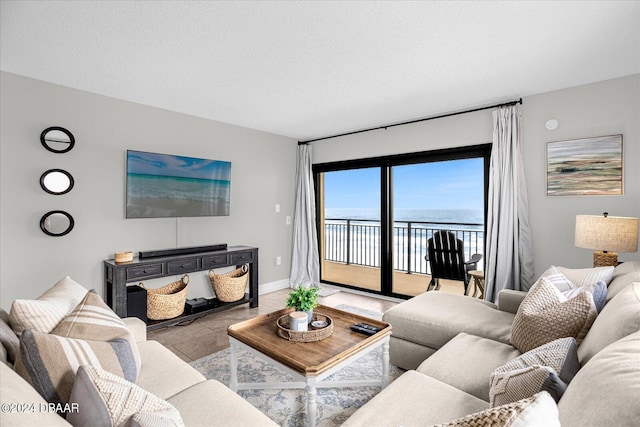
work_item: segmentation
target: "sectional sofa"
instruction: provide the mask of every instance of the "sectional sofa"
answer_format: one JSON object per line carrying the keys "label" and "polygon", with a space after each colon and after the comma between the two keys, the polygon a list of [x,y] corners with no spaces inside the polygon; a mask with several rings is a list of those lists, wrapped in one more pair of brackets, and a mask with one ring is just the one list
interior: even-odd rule
{"label": "sectional sofa", "polygon": [[[465,297],[437,292],[428,292],[398,305],[385,313],[384,319],[393,326],[391,345],[391,363],[408,370],[350,417],[344,426],[508,425],[513,426],[637,426],[640,421],[640,270],[640,262],[626,262],[613,269],[572,269],[551,267],[527,294],[513,291],[502,291],[496,304]],[[581,318],[574,338],[563,338],[565,323]],[[559,318],[554,317],[572,303],[574,307]],[[547,297],[538,299],[540,295],[559,299],[552,304]],[[581,302],[572,298],[581,295]]]}
{"label": "sectional sofa", "polygon": [[[2,343],[0,370],[0,423],[3,427],[18,426],[50,427],[57,426],[103,426],[107,425],[152,426],[277,426],[274,422],[219,381],[209,380],[158,342],[146,339],[146,325],[137,318],[118,319],[99,298],[67,277],[56,284],[57,292],[49,291],[36,301],[39,306],[56,305],[67,298],[71,299],[58,315],[64,320],[52,322],[54,327],[49,333],[21,332],[23,340],[19,341],[13,330],[17,321],[3,310],[0,323],[0,336]],[[73,357],[57,354],[57,344],[52,345],[50,341],[63,342],[63,347],[85,352],[83,357],[76,355],[74,360],[81,359],[94,350],[93,357],[100,357],[101,366],[112,371],[122,369],[125,376],[135,374],[135,384],[108,372],[74,366]],[[53,399],[45,399],[41,394],[50,392],[45,383],[56,378],[56,384],[69,383],[70,399],[59,400],[65,391],[52,392]],[[129,368],[124,361],[129,351],[121,351],[115,364],[99,351],[107,353],[116,348],[126,348],[132,344],[135,348],[135,357],[129,359]],[[105,336],[102,327],[108,323],[124,337],[108,337],[109,348],[96,341]],[[28,348],[30,360],[19,361],[18,348],[33,345],[40,351]],[[81,320],[87,319],[89,335],[83,339],[69,338],[83,336]],[[55,370],[66,370],[65,375],[70,378],[56,377]],[[31,319],[34,329],[52,327],[36,324]],[[84,311],[77,309],[83,304],[87,307]],[[62,365],[70,363],[70,368]]]}

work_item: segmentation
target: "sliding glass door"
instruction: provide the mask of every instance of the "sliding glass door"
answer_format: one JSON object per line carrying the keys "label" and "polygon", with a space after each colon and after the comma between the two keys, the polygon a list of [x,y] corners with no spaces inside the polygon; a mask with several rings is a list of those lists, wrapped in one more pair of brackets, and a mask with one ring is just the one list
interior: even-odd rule
{"label": "sliding glass door", "polygon": [[[466,257],[484,252],[484,231],[490,145],[478,146],[369,159],[313,165],[316,189],[321,281],[390,296],[410,297],[426,291],[430,278],[430,269],[426,259],[428,239],[438,230],[451,230],[464,244]],[[463,285],[452,284],[452,289],[463,289]]]}
{"label": "sliding glass door", "polygon": [[380,168],[373,167],[323,172],[317,175],[322,196],[320,213],[322,226],[320,234],[321,272],[323,281],[340,284],[381,293],[380,258],[380,241],[381,237],[380,218]]}
{"label": "sliding glass door", "polygon": [[[450,230],[463,242],[465,249],[465,259],[469,259],[473,253],[482,253],[484,224],[484,159],[480,157],[466,159],[430,162],[392,166],[393,222],[393,266],[392,293],[410,296],[414,296],[426,291],[430,278],[430,269],[426,257],[428,252],[427,242],[437,230]],[[449,283],[450,291],[463,290],[463,284]]]}

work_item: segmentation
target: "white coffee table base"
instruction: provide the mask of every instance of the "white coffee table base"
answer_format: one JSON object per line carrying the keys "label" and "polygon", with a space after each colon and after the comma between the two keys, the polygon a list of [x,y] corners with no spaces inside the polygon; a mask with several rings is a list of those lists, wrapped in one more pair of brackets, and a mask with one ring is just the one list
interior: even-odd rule
{"label": "white coffee table base", "polygon": [[[252,389],[305,389],[307,406],[307,426],[315,427],[317,415],[317,388],[331,388],[380,385],[384,387],[388,385],[389,375],[389,347],[390,335],[366,347],[343,360],[335,366],[320,374],[312,377],[303,375],[249,346],[229,336],[231,356],[231,377],[229,387],[234,391]],[[237,370],[237,349],[243,349],[258,357],[266,360],[285,372],[294,377],[295,381],[283,382],[238,383]],[[326,378],[365,355],[376,349],[382,345],[383,355],[382,377],[378,379],[359,379],[336,381],[324,381]]]}

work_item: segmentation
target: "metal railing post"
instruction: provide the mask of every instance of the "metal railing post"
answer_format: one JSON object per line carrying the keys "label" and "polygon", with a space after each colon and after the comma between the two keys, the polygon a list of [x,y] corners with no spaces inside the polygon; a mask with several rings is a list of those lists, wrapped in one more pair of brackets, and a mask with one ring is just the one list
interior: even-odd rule
{"label": "metal railing post", "polygon": [[346,264],[349,265],[351,260],[351,220],[347,218],[347,228],[346,249]]}

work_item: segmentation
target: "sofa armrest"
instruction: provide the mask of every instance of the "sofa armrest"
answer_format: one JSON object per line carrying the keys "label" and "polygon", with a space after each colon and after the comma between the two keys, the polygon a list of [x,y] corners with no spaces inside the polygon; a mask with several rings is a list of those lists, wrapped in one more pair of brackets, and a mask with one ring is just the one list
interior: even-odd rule
{"label": "sofa armrest", "polygon": [[136,342],[142,342],[147,340],[147,333],[146,324],[140,319],[136,317],[128,317],[122,319],[127,327],[131,332]]}
{"label": "sofa armrest", "polygon": [[499,310],[515,314],[517,311],[520,304],[524,298],[527,294],[526,292],[513,290],[509,289],[504,289],[499,291],[497,301],[497,306]]}

